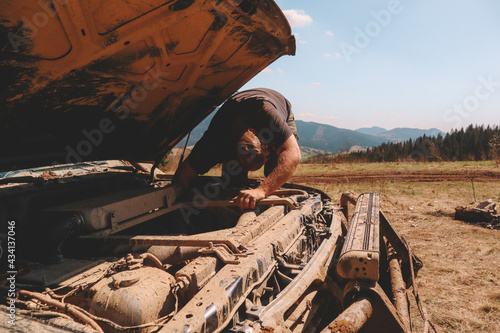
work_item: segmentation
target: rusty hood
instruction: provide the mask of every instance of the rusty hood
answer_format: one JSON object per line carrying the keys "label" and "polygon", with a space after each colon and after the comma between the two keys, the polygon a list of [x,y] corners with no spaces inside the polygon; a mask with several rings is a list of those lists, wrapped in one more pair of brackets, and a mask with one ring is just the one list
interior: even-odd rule
{"label": "rusty hood", "polygon": [[0,4],[0,171],[44,165],[106,159],[122,159],[132,161],[158,161],[193,128],[227,98],[259,72],[282,55],[294,55],[295,43],[289,24],[273,0],[222,0],[206,1],[184,0],[26,0],[4,0]]}

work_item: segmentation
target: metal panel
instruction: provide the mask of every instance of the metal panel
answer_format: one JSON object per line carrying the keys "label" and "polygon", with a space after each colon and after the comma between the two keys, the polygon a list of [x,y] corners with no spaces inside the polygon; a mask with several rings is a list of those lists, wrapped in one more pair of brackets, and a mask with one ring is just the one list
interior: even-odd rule
{"label": "metal panel", "polygon": [[[73,0],[53,0],[47,11],[38,0],[8,0],[0,2],[0,78],[0,170],[102,159],[124,159],[132,161],[158,161],[179,141],[221,103],[260,71],[281,56],[295,53],[295,42],[283,13],[272,0],[240,1],[149,0],[145,1]],[[30,18],[31,25],[23,20],[23,16]]]}
{"label": "metal panel", "polygon": [[364,193],[358,197],[353,217],[350,223],[349,228],[342,251],[337,266],[337,271],[342,277],[350,279],[369,279],[377,282],[379,275],[379,244],[380,228],[379,209],[379,193]]}

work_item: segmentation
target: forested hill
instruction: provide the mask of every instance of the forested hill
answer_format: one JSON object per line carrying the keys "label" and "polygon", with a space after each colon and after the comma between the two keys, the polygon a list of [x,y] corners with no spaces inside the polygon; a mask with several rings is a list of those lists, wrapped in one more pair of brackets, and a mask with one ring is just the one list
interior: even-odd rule
{"label": "forested hill", "polygon": [[299,137],[299,146],[310,147],[321,150],[331,152],[348,151],[350,147],[354,145],[367,147],[376,146],[386,141],[386,139],[346,129],[339,128],[329,125],[312,122],[307,122],[296,120],[297,129]]}
{"label": "forested hill", "polygon": [[478,161],[483,160],[500,159],[500,127],[487,127],[475,125],[471,125],[465,129],[453,130],[445,135],[429,136],[424,135],[414,140],[411,139],[405,142],[391,143],[384,143],[376,147],[370,148],[363,152],[359,152],[341,155],[336,157],[343,160],[353,162],[388,162],[409,160],[420,161],[458,161],[473,160]]}
{"label": "forested hill", "polygon": [[424,135],[431,136],[444,135],[445,133],[439,129],[433,128],[427,130],[414,128],[396,128],[389,130],[379,127],[373,127],[369,128],[361,128],[356,130],[356,132],[372,135],[381,138],[385,139],[384,142],[397,141],[405,141],[411,139],[415,139],[419,137]]}
{"label": "forested hill", "polygon": [[[427,130],[411,128],[399,128],[388,130],[380,128],[380,132],[376,135],[372,135],[368,133],[364,133],[363,129],[355,130],[344,129],[325,124],[296,120],[298,134],[300,138],[299,143],[302,149],[309,148],[321,151],[333,153],[344,151],[348,151],[352,146],[363,147],[374,147],[388,141],[400,142],[411,138],[415,139],[424,134],[433,136],[436,132],[445,134],[437,129],[431,129]],[[191,133],[188,145],[192,145],[198,141],[206,130],[215,112],[214,112],[200,123]],[[182,140],[176,147],[183,147],[186,140]],[[372,129],[364,129],[368,132]]]}

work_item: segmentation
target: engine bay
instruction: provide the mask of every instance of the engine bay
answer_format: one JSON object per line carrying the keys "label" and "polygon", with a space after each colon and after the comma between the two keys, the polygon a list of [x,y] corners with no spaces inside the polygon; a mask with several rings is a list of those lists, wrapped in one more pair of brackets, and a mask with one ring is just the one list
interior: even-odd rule
{"label": "engine bay", "polygon": [[[185,331],[219,331],[224,327],[229,331],[239,332],[276,298],[310,263],[326,239],[338,240],[342,232],[341,220],[329,198],[315,190],[291,185],[260,201],[255,209],[242,212],[231,200],[240,189],[228,187],[223,178],[203,176],[191,192],[174,201],[169,176],[150,183],[149,174],[110,169],[106,174],[97,173],[48,179],[41,183],[18,184],[4,189],[5,198],[0,209],[4,221],[16,221],[18,251],[16,255],[16,288],[22,288],[18,297],[32,300],[18,300],[19,312],[33,314],[58,327],[84,329],[83,323],[97,331],[114,332],[129,330],[139,332],[162,331],[166,332]],[[64,316],[44,317],[46,303],[62,311],[66,307],[73,307],[80,324]],[[332,258],[335,247],[331,246],[326,257]]]}

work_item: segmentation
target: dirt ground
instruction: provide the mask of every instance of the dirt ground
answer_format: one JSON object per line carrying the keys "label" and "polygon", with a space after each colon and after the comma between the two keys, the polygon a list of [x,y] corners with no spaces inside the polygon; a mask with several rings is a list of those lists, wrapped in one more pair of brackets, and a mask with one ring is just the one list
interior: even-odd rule
{"label": "dirt ground", "polygon": [[[493,164],[476,166],[450,165],[446,166],[428,165],[406,167],[402,166],[372,167],[347,166],[333,167],[324,166],[317,171],[317,166],[302,165],[291,181],[297,183],[322,189],[337,202],[344,191],[359,194],[365,192],[379,192],[381,196],[381,207],[396,230],[407,239],[424,264],[417,280],[421,296],[433,321],[441,332],[500,332],[500,230],[494,230],[452,219],[456,206],[471,206],[489,197],[500,204],[500,169]],[[412,316],[418,329],[417,311],[415,309]]]}
{"label": "dirt ground", "polygon": [[367,172],[357,172],[341,171],[326,175],[323,173],[314,173],[303,175],[297,175],[293,177],[291,181],[295,183],[305,183],[309,182],[319,183],[323,182],[341,184],[353,182],[357,183],[364,182],[453,182],[467,180],[467,179],[480,182],[495,181],[500,180],[500,171],[479,170],[472,173],[465,171],[460,172],[440,171],[433,171],[421,170],[423,171],[399,172],[389,172],[385,171]]}

